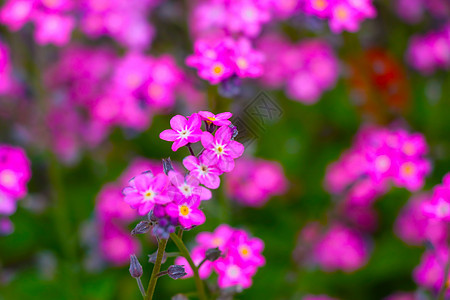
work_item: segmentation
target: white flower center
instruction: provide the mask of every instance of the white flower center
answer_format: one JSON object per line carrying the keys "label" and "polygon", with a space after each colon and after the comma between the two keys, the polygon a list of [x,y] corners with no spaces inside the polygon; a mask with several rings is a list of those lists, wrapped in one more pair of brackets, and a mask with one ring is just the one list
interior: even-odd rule
{"label": "white flower center", "polygon": [[192,190],[191,186],[187,185],[189,184],[186,184],[186,183],[181,186],[180,186],[179,190],[184,194],[182,195],[189,196],[192,194]]}
{"label": "white flower center", "polygon": [[179,136],[179,138],[184,139],[186,139],[191,133],[190,129],[189,131],[187,127],[186,126],[183,130],[179,131],[178,130]]}
{"label": "white flower center", "polygon": [[214,148],[215,153],[219,156],[223,155],[225,152],[225,145],[217,144],[216,144]]}
{"label": "white flower center", "polygon": [[236,265],[231,265],[227,270],[227,276],[231,278],[232,279],[237,279],[240,275],[240,268]]}
{"label": "white flower center", "polygon": [[144,201],[147,201],[145,202],[153,200],[154,196],[155,198],[155,193],[151,190],[150,189],[148,190],[147,191],[143,193],[144,199]]}
{"label": "white flower center", "polygon": [[207,175],[209,171],[208,167],[205,165],[199,165],[198,168],[200,172],[201,175]]}
{"label": "white flower center", "polygon": [[11,170],[6,169],[1,172],[0,173],[0,185],[2,185],[5,187],[10,188],[14,186],[17,182],[17,178],[15,172],[14,172]]}

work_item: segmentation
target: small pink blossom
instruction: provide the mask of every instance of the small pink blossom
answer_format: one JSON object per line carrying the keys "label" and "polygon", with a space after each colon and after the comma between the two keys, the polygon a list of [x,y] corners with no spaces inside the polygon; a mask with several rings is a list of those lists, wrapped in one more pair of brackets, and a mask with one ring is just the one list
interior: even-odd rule
{"label": "small pink blossom", "polygon": [[30,163],[24,151],[20,148],[7,145],[0,145],[0,191],[9,196],[16,199],[24,196],[27,192],[27,188],[26,186],[31,176],[31,168]]}
{"label": "small pink blossom", "polygon": [[222,260],[216,262],[215,269],[218,274],[218,284],[220,288],[225,288],[238,285],[244,288],[249,288],[252,284],[252,278],[256,272],[257,268],[251,265],[246,265],[238,264],[235,260],[233,256],[229,256]]}
{"label": "small pink blossom", "polygon": [[174,202],[170,203],[166,206],[166,211],[169,216],[173,217],[178,219],[181,225],[185,228],[189,228],[200,225],[204,223],[206,219],[204,213],[198,208],[201,202],[199,196],[193,195],[188,198],[180,197],[175,197]]}
{"label": "small pink blossom", "polygon": [[50,43],[60,46],[67,44],[70,40],[72,31],[75,25],[75,21],[73,17],[58,14],[46,13],[39,13],[35,15],[34,19],[36,26],[35,35],[35,39],[38,44],[44,45]]}
{"label": "small pink blossom", "polygon": [[236,141],[232,140],[232,133],[230,128],[226,126],[221,126],[216,132],[214,137],[211,133],[207,132],[203,132],[201,139],[202,144],[205,148],[205,151],[203,153],[204,159],[210,163],[208,164],[217,164],[217,167],[224,172],[228,172],[233,170],[235,164],[234,160],[242,155],[244,151],[244,146]]}
{"label": "small pink blossom", "polygon": [[201,138],[202,131],[200,130],[201,125],[201,120],[198,114],[192,114],[187,120],[184,116],[178,115],[174,116],[170,121],[172,129],[165,130],[160,134],[160,138],[167,141],[173,141],[172,148],[173,151],[177,151],[181,147],[186,145],[189,143],[193,143],[198,142]]}
{"label": "small pink blossom", "polygon": [[216,167],[215,164],[211,164],[211,163],[204,155],[200,155],[199,158],[192,156],[188,156],[183,160],[183,164],[190,172],[190,174],[197,178],[202,184],[209,188],[213,189],[217,189],[220,184],[220,179],[219,177],[223,172]]}
{"label": "small pink blossom", "polygon": [[211,112],[207,111],[199,111],[198,113],[201,118],[205,121],[213,124],[217,126],[227,126],[231,124],[231,121],[228,119],[232,117],[232,113],[228,112],[220,113],[216,115]]}
{"label": "small pink blossom", "polygon": [[168,188],[170,193],[170,191],[181,194],[184,198],[189,198],[192,196],[198,196],[201,201],[211,199],[212,195],[211,191],[204,187],[200,186],[200,182],[195,176],[189,175],[184,176],[176,171],[171,171],[167,174],[173,186]]}
{"label": "small pink blossom", "polygon": [[129,185],[123,191],[124,197],[125,195],[124,201],[129,204],[133,208],[138,209],[139,214],[142,215],[148,214],[156,204],[166,204],[172,201],[165,193],[166,188],[169,182],[168,177],[164,174],[160,173],[155,176],[150,172],[146,172],[141,174],[140,174],[130,180]]}

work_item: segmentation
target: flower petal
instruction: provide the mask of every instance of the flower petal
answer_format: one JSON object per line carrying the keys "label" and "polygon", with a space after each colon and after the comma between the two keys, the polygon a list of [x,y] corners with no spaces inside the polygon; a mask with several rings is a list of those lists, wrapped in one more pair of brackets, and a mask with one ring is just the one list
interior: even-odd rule
{"label": "flower petal", "polygon": [[229,155],[233,158],[237,158],[241,156],[243,153],[245,149],[245,147],[240,143],[236,141],[229,141],[231,142],[227,145],[229,152],[228,150]]}
{"label": "flower petal", "polygon": [[172,117],[170,121],[171,128],[175,130],[175,131],[179,131],[183,130],[187,122],[186,118],[184,116],[180,115],[175,115],[177,116]]}
{"label": "flower petal", "polygon": [[162,131],[160,134],[160,139],[167,141],[174,141],[178,139],[179,138],[179,134],[175,131],[170,129],[169,129]]}

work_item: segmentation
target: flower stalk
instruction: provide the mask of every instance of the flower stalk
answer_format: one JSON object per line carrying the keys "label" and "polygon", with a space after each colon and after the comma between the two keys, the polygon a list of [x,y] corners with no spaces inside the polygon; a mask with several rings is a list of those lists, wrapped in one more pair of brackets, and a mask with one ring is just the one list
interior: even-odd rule
{"label": "flower stalk", "polygon": [[193,272],[198,295],[199,299],[202,300],[207,300],[207,298],[203,282],[200,278],[199,275],[198,268],[193,261],[189,253],[189,252],[183,242],[176,234],[172,233],[171,232],[170,237],[176,245],[178,248],[181,254],[188,262]]}
{"label": "flower stalk", "polygon": [[167,239],[160,239],[158,245],[158,251],[157,256],[149,282],[144,300],[149,300],[153,299],[153,296],[155,289],[158,276],[157,276],[160,271],[161,266],[163,257],[167,243]]}

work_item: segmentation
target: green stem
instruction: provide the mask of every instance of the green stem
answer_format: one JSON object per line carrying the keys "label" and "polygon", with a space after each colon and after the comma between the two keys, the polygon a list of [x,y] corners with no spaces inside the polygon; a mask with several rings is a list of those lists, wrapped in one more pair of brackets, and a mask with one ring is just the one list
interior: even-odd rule
{"label": "green stem", "polygon": [[189,252],[183,242],[176,234],[172,233],[170,235],[171,238],[178,248],[182,256],[185,257],[193,271],[194,277],[199,299],[202,300],[207,300],[207,298],[204,286],[202,281],[199,276],[198,268],[197,267],[193,261],[189,253]]}
{"label": "green stem", "polygon": [[144,299],[146,300],[150,300],[154,297],[153,296],[155,290],[156,284],[158,277],[157,275],[160,271],[161,266],[163,257],[167,243],[167,239],[161,239],[158,245],[157,258],[154,265],[150,280],[147,289],[146,295]]}

